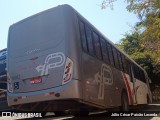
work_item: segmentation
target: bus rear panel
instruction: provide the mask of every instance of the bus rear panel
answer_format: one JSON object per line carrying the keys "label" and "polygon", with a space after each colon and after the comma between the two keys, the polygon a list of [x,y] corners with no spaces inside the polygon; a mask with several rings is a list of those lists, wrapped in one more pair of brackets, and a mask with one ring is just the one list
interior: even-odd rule
{"label": "bus rear panel", "polygon": [[9,50],[8,59],[8,101],[9,105],[15,105],[46,101],[64,99],[80,99],[81,97],[78,77],[77,74],[74,74],[73,69],[76,71],[76,65],[74,65],[74,57],[72,57],[74,53],[70,53],[69,47],[74,43],[69,44],[69,39],[73,39],[73,37],[69,37],[68,26],[72,26],[72,19],[74,19],[74,14],[71,9],[67,6],[61,6],[54,8],[38,14],[30,17],[15,24],[10,27],[9,34],[8,46]]}

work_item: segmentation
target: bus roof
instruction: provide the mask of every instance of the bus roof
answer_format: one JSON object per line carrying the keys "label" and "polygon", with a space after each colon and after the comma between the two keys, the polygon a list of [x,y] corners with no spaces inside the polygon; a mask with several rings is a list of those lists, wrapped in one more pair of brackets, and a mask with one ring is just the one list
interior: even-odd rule
{"label": "bus roof", "polygon": [[136,63],[133,59],[128,56],[130,55],[128,55],[118,47],[110,40],[102,33],[96,28],[93,26],[95,25],[93,25],[85,18],[79,13],[71,6],[67,4],[61,4],[63,5],[59,5],[49,9],[43,11],[28,17],[22,20],[11,25],[11,26],[17,24],[19,24],[26,21],[27,20],[42,14],[46,12],[47,11],[54,10],[52,9],[63,7],[69,7],[70,8],[78,14],[81,18],[82,19],[88,24],[95,30],[97,31],[95,32],[97,32],[104,38],[106,38],[104,39],[108,41],[106,42],[108,42],[113,46],[126,57],[136,65],[144,71],[145,71],[141,66]]}
{"label": "bus roof", "polygon": [[63,4],[61,5],[56,6],[52,8],[50,8],[48,9],[35,14],[21,20],[17,22],[12,24],[11,27],[13,25],[22,23],[28,20],[40,15],[45,13],[46,12],[50,11],[54,9],[56,9],[62,7],[62,8],[65,7],[69,7],[73,9],[74,8],[67,4]]}

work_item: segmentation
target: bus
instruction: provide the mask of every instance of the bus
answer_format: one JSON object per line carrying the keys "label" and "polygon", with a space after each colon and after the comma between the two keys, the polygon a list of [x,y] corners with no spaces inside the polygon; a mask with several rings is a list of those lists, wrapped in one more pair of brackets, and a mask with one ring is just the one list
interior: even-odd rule
{"label": "bus", "polygon": [[7,57],[6,59],[7,53],[7,49],[2,49],[4,50],[0,50],[0,111],[5,111],[12,110],[12,108],[8,106],[7,99],[7,78],[6,65],[6,61]]}
{"label": "bus", "polygon": [[[6,59],[7,53],[7,49],[2,49],[4,50],[0,50],[0,82],[1,84],[0,88],[3,89],[1,88],[6,88],[7,78],[6,65],[6,61],[7,57]],[[3,83],[4,83],[4,84],[3,85]]]}
{"label": "bus", "polygon": [[8,41],[7,77],[8,87],[8,104],[20,110],[43,111],[53,111],[57,114],[66,110],[75,111],[79,112],[84,111],[88,112],[97,109],[104,109],[102,110],[118,107],[123,111],[128,111],[130,106],[142,104],[147,104],[151,102],[151,93],[149,85],[149,79],[145,70],[129,57],[107,38],[89,22],[73,8],[71,6],[64,4],[66,5],[60,5],[27,18],[16,23],[10,26]]}

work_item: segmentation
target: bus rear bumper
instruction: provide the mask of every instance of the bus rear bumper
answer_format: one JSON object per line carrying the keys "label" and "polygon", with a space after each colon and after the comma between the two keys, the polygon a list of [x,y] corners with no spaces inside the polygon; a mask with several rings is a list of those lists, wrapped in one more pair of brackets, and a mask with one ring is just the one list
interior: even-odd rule
{"label": "bus rear bumper", "polygon": [[64,85],[48,89],[44,90],[31,92],[23,93],[9,93],[8,91],[8,102],[9,106],[20,105],[29,103],[33,103],[49,101],[57,100],[70,99],[81,99],[82,97],[81,93],[80,84],[79,85],[80,81],[78,80],[72,80],[72,81]]}

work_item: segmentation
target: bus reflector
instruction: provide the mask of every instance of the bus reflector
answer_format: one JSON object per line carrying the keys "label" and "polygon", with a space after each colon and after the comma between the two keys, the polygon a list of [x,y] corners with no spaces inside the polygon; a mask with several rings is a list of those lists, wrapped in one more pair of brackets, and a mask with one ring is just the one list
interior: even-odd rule
{"label": "bus reflector", "polygon": [[50,95],[52,95],[56,92],[49,92]]}
{"label": "bus reflector", "polygon": [[37,78],[33,78],[30,80],[30,84],[34,84],[41,83],[42,82],[42,78],[40,77],[35,77]]}
{"label": "bus reflector", "polygon": [[13,92],[13,88],[10,75],[7,73],[7,86],[8,92]]}
{"label": "bus reflector", "polygon": [[73,69],[73,64],[72,60],[67,57],[65,67],[63,78],[63,80],[62,84],[66,84],[67,83],[71,80]]}
{"label": "bus reflector", "polygon": [[49,93],[45,93],[45,95],[52,95],[56,93],[54,92],[47,92]]}
{"label": "bus reflector", "polygon": [[16,98],[20,99],[25,99],[27,97],[25,96],[20,96]]}

